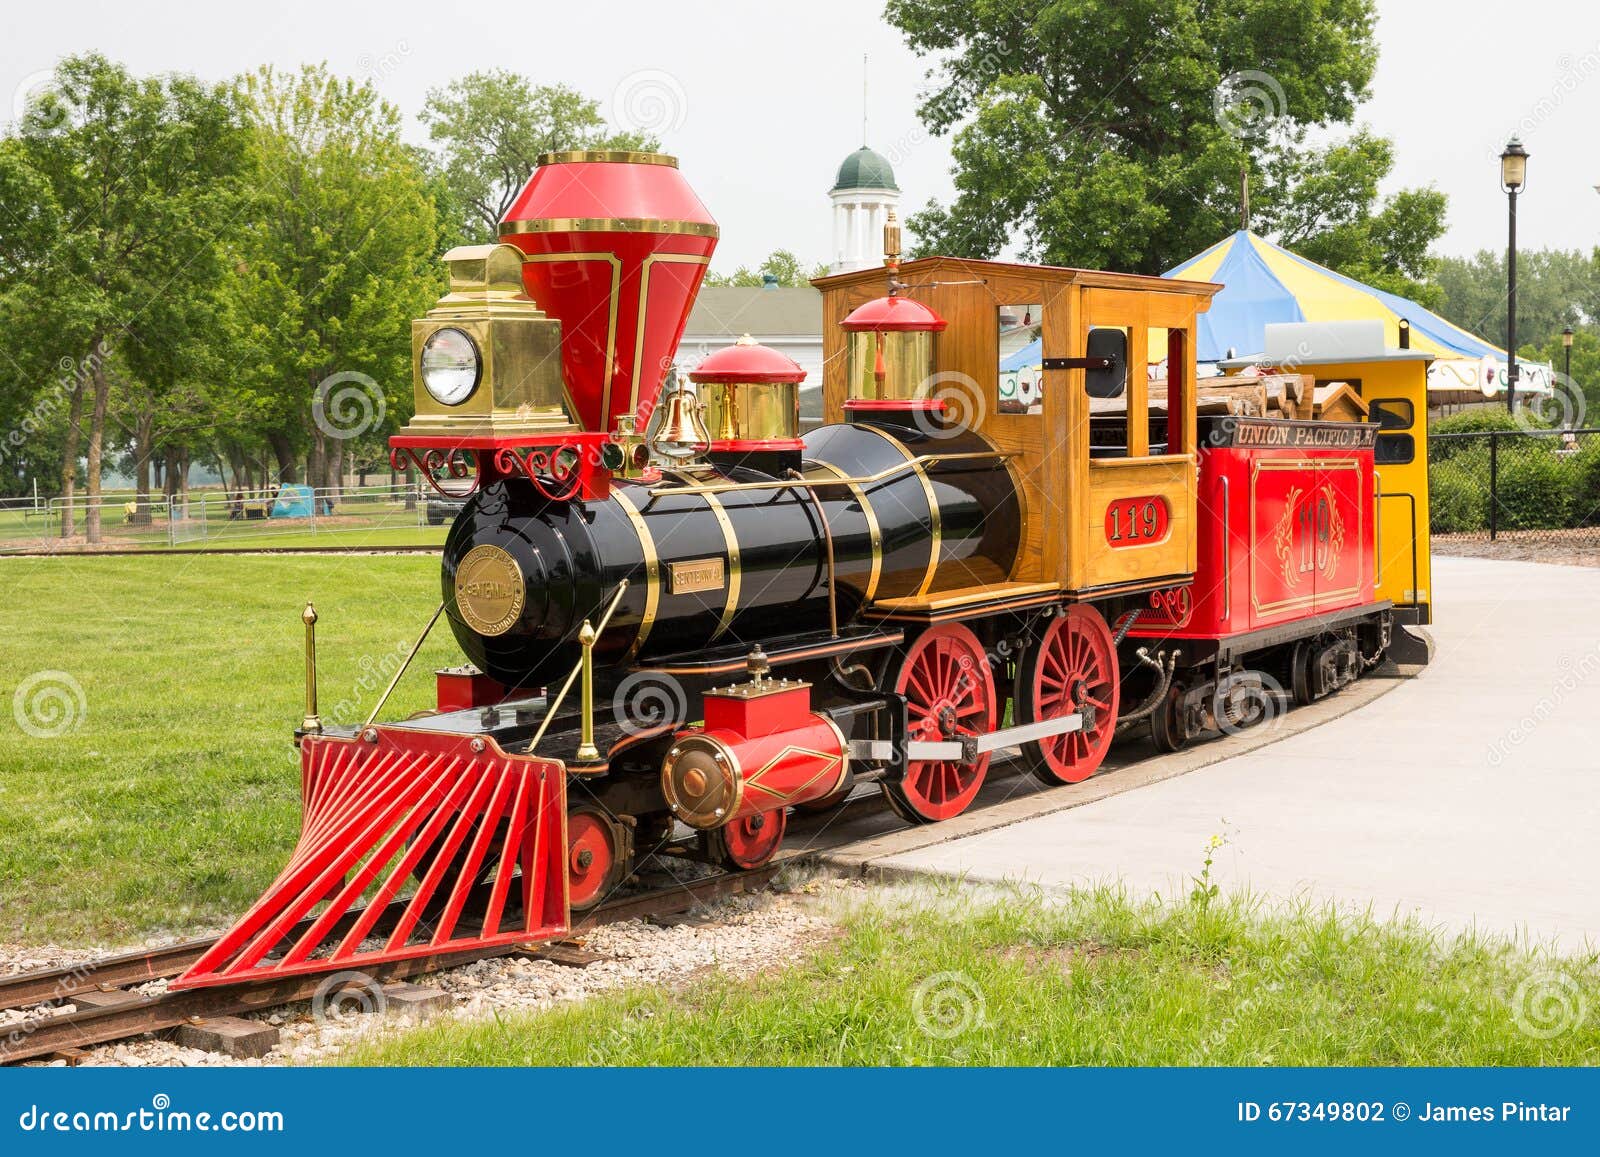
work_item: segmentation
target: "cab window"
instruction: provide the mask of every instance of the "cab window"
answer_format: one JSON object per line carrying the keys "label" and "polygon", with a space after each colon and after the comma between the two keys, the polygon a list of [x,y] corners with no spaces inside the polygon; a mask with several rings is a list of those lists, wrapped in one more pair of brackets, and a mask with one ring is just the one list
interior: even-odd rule
{"label": "cab window", "polygon": [[1043,378],[1042,305],[1038,303],[1000,304],[996,309],[998,361],[998,389],[997,408],[1000,413],[1043,414]]}

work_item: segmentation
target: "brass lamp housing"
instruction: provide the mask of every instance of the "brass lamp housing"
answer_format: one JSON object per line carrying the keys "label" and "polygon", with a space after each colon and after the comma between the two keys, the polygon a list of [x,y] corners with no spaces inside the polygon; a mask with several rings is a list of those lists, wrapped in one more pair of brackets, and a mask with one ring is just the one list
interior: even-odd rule
{"label": "brass lamp housing", "polygon": [[705,423],[713,442],[792,440],[799,438],[799,384],[794,382],[704,382],[696,387],[703,409]]}
{"label": "brass lamp housing", "polygon": [[[933,348],[934,333],[923,330],[909,331],[856,331],[848,334],[847,369],[848,397],[852,400],[873,400],[902,402],[923,400],[930,386],[934,371]],[[880,358],[885,375],[881,383],[876,376]]]}
{"label": "brass lamp housing", "polygon": [[[563,383],[559,321],[547,316],[524,291],[521,250],[504,243],[453,248],[443,256],[449,271],[449,291],[423,318],[412,320],[414,415],[401,435],[486,437],[578,431]],[[435,332],[449,328],[460,330],[472,340],[481,358],[478,384],[464,400],[454,406],[441,403],[426,389],[421,372],[424,345]]]}

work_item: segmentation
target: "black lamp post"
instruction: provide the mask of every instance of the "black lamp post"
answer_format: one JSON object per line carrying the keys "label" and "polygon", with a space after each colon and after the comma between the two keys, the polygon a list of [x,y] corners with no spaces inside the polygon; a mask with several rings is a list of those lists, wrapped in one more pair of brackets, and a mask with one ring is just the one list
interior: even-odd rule
{"label": "black lamp post", "polygon": [[1518,136],[1512,135],[1500,157],[1502,186],[1508,195],[1508,288],[1507,343],[1508,366],[1507,381],[1507,410],[1514,412],[1518,369],[1516,349],[1516,272],[1517,264],[1516,219],[1517,196],[1525,185],[1527,153]]}
{"label": "black lamp post", "polygon": [[1564,356],[1565,360],[1564,375],[1569,382],[1571,378],[1570,372],[1571,356],[1571,351],[1574,339],[1574,331],[1569,324],[1562,332],[1562,344],[1564,348]]}

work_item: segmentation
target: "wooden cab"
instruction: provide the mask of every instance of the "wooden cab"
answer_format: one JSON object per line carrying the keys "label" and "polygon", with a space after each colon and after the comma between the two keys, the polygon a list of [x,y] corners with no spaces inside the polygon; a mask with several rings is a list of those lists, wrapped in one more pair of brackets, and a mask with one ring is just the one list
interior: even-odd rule
{"label": "wooden cab", "polygon": [[[1187,582],[1195,570],[1196,482],[1195,325],[1220,285],[1083,270],[935,257],[906,262],[898,270],[902,295],[927,305],[949,324],[934,337],[930,396],[942,399],[959,420],[1004,452],[1023,492],[1023,545],[1009,581],[1053,586],[1071,598],[1095,598]],[[828,422],[846,421],[846,337],[839,324],[853,309],[885,293],[885,270],[867,269],[820,279],[824,324],[824,416]]]}

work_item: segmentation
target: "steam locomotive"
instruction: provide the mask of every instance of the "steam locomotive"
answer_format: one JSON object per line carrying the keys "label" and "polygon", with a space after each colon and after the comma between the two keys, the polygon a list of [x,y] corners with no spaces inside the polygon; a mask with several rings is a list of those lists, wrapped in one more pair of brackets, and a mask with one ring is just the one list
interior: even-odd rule
{"label": "steam locomotive", "polygon": [[[827,808],[870,781],[908,823],[947,820],[973,803],[996,751],[1013,748],[1048,783],[1077,783],[1097,770],[1118,730],[1144,729],[1169,750],[1205,728],[1244,722],[1267,702],[1266,669],[1304,702],[1332,692],[1375,665],[1396,642],[1396,614],[1426,621],[1426,597],[1415,580],[1397,601],[1376,546],[1378,424],[1201,415],[1196,399],[1194,329],[1219,286],[1100,272],[935,258],[900,263],[898,226],[886,228],[884,268],[823,278],[826,425],[801,432],[798,365],[749,339],[714,354],[661,393],[718,231],[670,156],[586,151],[545,156],[503,222],[501,243],[449,252],[449,293],[413,327],[415,418],[391,441],[394,459],[465,502],[444,543],[440,611],[469,665],[437,672],[437,710],[419,718],[343,728],[324,725],[315,706],[314,610],[307,606],[308,707],[300,730],[305,826],[289,865],[253,909],[176,984],[218,984],[555,938],[616,889],[648,853],[681,853],[740,870],[767,864],[780,847],[791,809]],[[1004,357],[1035,342],[1038,372],[1023,403],[1002,404],[998,391]]]}

